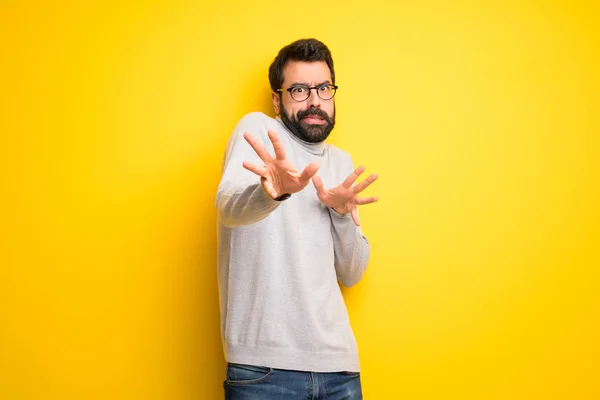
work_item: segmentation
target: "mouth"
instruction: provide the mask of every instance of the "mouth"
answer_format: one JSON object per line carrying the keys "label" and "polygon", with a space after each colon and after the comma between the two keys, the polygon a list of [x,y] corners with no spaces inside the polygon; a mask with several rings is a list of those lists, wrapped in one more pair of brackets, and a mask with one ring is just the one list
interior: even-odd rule
{"label": "mouth", "polygon": [[321,125],[326,123],[325,119],[317,115],[311,115],[304,117],[302,120],[308,124],[315,125]]}

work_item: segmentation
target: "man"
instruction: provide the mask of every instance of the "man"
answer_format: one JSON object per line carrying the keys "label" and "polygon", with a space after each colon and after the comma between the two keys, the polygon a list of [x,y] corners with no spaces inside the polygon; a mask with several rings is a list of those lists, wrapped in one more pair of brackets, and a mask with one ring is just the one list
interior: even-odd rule
{"label": "man", "polygon": [[362,198],[356,196],[378,178],[375,174],[356,184],[365,167],[355,169],[348,153],[324,142],[335,125],[335,77],[332,57],[327,47],[317,39],[298,40],[282,49],[268,69],[276,120],[258,112],[248,114],[238,123],[228,143],[217,198],[218,218],[218,269],[223,345],[228,363],[224,394],[228,400],[270,399],[362,399],[357,348],[339,285],[352,286],[361,279],[369,258],[369,243],[361,231],[357,206],[377,201],[376,197]]}

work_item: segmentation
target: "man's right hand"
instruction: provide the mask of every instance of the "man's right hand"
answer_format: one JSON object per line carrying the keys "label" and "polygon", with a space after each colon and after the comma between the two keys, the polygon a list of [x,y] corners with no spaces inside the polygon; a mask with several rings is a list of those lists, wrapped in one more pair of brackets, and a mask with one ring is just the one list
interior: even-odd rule
{"label": "man's right hand", "polygon": [[270,155],[261,142],[249,133],[245,132],[244,137],[265,165],[261,167],[247,161],[243,161],[243,167],[261,177],[261,184],[266,193],[274,199],[284,194],[290,194],[298,192],[308,185],[311,179],[319,169],[319,165],[316,161],[308,164],[301,173],[299,172],[286,157],[285,150],[277,134],[273,130],[268,130],[268,136],[273,145],[275,153],[275,159]]}

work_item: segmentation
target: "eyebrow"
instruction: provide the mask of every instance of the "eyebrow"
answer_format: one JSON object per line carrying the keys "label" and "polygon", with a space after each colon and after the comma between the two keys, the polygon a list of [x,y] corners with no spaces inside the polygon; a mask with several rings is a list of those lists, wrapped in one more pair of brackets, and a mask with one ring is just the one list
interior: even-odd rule
{"label": "eyebrow", "polygon": [[[295,82],[291,84],[290,87],[303,86],[308,87],[309,85],[305,83],[299,82]],[[331,84],[330,80],[326,80],[314,86],[320,86],[324,84]]]}

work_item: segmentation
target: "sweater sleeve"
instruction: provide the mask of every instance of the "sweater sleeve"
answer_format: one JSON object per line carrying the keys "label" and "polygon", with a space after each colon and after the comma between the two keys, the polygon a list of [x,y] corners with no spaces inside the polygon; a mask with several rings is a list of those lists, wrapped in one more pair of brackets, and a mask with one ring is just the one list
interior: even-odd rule
{"label": "sweater sleeve", "polygon": [[258,165],[265,165],[243,137],[244,132],[248,132],[259,139],[271,154],[273,154],[272,145],[268,139],[266,122],[260,113],[253,113],[242,118],[234,130],[229,140],[223,164],[222,177],[218,188],[216,202],[218,216],[225,227],[232,227],[251,224],[262,220],[281,204],[268,196],[262,188],[259,176],[245,169],[242,165],[243,161],[248,161]]}
{"label": "sweater sleeve", "polygon": [[[370,255],[370,245],[361,228],[355,225],[350,214],[341,215],[332,209],[329,209],[332,225],[332,233],[334,248],[334,260],[337,277],[344,286],[349,287],[354,285],[360,281],[366,269]],[[349,160],[349,166],[347,176],[351,173],[353,169],[351,160]]]}

